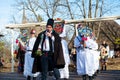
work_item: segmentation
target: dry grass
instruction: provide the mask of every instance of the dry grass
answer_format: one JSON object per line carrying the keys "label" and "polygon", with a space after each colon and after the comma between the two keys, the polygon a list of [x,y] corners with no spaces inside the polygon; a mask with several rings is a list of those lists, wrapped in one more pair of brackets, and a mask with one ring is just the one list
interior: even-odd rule
{"label": "dry grass", "polygon": [[120,58],[116,58],[112,59],[108,59],[108,68],[107,66],[108,70],[120,70]]}
{"label": "dry grass", "polygon": [[[118,58],[110,59],[112,58],[108,59],[108,63],[107,70],[120,70],[120,58]],[[7,63],[2,67],[0,68],[0,72],[11,72],[11,63]],[[69,67],[70,71],[75,71],[75,67],[72,63]],[[13,71],[17,71],[17,64],[16,62],[14,68],[15,70]]]}
{"label": "dry grass", "polygon": [[[108,62],[107,70],[120,70],[120,58],[112,58],[114,59],[110,58],[109,57]],[[69,67],[70,71],[76,71],[74,65],[72,63]]]}
{"label": "dry grass", "polygon": [[[12,66],[11,63],[5,63],[3,67],[0,67],[0,72],[11,72],[12,68],[10,67]],[[14,68],[15,71],[17,71],[17,63],[15,63]]]}

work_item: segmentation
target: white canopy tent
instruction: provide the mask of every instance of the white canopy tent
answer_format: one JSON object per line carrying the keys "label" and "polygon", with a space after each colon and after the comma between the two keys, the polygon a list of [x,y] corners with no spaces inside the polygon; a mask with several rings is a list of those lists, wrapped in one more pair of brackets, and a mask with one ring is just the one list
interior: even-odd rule
{"label": "white canopy tent", "polygon": [[[92,22],[100,21],[111,20],[116,20],[120,19],[120,16],[112,16],[108,17],[105,17],[101,18],[103,17],[99,18],[89,18],[85,19],[71,20],[65,20],[65,24],[75,24],[79,23]],[[17,24],[10,24],[6,25],[6,28],[11,28],[9,29],[18,28],[23,28],[32,27],[45,26],[46,24],[46,22],[40,22],[36,23],[31,23]],[[55,21],[56,24],[56,22],[60,22],[63,20],[59,21]]]}
{"label": "white canopy tent", "polygon": [[[65,24],[75,24],[79,23],[92,22],[101,21],[112,20],[116,20],[120,19],[120,16],[112,16],[108,17],[105,17],[101,18],[103,17],[99,18],[91,18],[85,19],[71,20],[65,20]],[[19,29],[24,28],[36,27],[41,26],[46,26],[46,22],[39,22],[37,23],[31,23],[17,24],[10,24],[6,25],[7,30],[8,29],[12,29],[17,28]],[[12,35],[11,33],[12,37],[11,40],[12,38],[11,42],[12,41],[11,47],[11,51],[12,63],[11,68],[12,66],[11,71],[14,72],[14,61],[13,48],[13,38],[14,34],[13,36],[13,30],[11,30]],[[62,20],[60,21],[55,21],[55,23],[58,22],[62,22]],[[77,31],[77,26],[76,28],[76,33]]]}

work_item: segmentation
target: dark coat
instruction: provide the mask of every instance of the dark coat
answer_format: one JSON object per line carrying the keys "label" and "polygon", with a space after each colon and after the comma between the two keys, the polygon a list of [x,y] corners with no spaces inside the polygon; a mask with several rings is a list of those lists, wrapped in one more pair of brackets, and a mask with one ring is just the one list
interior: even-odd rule
{"label": "dark coat", "polygon": [[[53,58],[54,62],[53,60],[55,66],[53,67],[56,68],[61,69],[59,68],[64,68],[65,64],[63,53],[61,41],[61,38],[59,36],[59,34],[58,34],[54,31],[53,30],[52,34],[55,38],[54,45],[54,49]],[[34,57],[35,58],[33,66],[33,70],[32,71],[33,73],[39,71],[41,72],[42,70],[41,71],[41,66],[40,59],[41,61],[41,56],[36,56],[35,52],[38,50],[38,47],[40,43],[43,39],[42,40],[44,33],[45,35],[45,31],[41,32],[38,36],[34,45],[32,53],[32,57]],[[49,70],[50,71],[54,69],[49,67],[48,71]]]}

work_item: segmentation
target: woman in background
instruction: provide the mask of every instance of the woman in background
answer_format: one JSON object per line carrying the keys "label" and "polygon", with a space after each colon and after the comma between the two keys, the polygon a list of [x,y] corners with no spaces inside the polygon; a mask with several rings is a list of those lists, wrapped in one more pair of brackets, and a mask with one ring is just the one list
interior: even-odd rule
{"label": "woman in background", "polygon": [[26,46],[25,60],[24,69],[24,76],[28,77],[27,78],[27,80],[31,80],[31,77],[33,77],[33,80],[36,80],[36,78],[39,74],[39,72],[37,72],[33,74],[32,71],[34,58],[31,57],[33,47],[36,40],[35,34],[35,30],[33,28],[30,33],[31,36],[29,40],[28,41],[27,45]]}

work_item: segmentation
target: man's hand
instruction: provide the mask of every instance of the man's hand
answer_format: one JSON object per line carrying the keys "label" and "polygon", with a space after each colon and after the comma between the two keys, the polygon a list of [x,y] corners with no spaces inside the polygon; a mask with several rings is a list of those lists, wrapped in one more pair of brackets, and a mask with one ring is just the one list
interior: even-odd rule
{"label": "man's hand", "polygon": [[83,41],[82,41],[79,43],[83,45],[83,47],[86,47],[86,43]]}
{"label": "man's hand", "polygon": [[52,34],[48,32],[46,32],[46,36],[51,37],[52,37]]}

